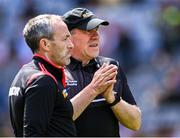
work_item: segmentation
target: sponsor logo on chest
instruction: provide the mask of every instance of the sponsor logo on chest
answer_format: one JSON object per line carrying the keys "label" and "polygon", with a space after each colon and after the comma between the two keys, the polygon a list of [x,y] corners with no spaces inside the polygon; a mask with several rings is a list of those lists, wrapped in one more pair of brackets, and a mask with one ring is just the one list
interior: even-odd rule
{"label": "sponsor logo on chest", "polygon": [[66,80],[67,87],[68,86],[77,86],[78,85],[77,80]]}

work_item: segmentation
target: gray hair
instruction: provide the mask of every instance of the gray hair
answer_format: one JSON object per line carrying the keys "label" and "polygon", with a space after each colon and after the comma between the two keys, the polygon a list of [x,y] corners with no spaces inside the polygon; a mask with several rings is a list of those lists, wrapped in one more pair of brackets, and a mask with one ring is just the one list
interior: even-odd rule
{"label": "gray hair", "polygon": [[57,15],[49,14],[42,14],[44,15],[40,15],[33,18],[28,21],[23,30],[23,35],[25,39],[26,42],[31,49],[34,54],[38,49],[39,47],[39,42],[42,38],[46,38],[50,40],[53,40],[54,30],[52,24],[52,18],[59,18],[61,21],[61,16]]}

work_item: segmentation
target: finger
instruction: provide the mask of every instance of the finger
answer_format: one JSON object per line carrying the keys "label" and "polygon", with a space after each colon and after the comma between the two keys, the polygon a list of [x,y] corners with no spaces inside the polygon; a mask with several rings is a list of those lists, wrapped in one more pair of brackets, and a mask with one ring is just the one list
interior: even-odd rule
{"label": "finger", "polygon": [[101,70],[107,66],[109,65],[105,63],[103,63],[103,65],[98,69]]}
{"label": "finger", "polygon": [[114,67],[110,69],[103,73],[105,74],[102,75],[107,76],[108,76],[108,75],[113,73],[116,72],[117,74],[117,69],[118,68]]}
{"label": "finger", "polygon": [[103,86],[107,85],[107,81],[108,82],[111,81],[109,82],[113,81],[111,82],[116,82],[116,77],[113,76],[116,76],[117,73],[115,72],[111,74],[110,75],[105,77],[101,77],[97,80],[95,82],[97,86]]}
{"label": "finger", "polygon": [[103,85],[101,84],[105,82],[102,82],[105,80],[105,76],[104,76],[101,74],[99,74],[95,80],[94,78],[94,83],[98,84],[99,85]]}
{"label": "finger", "polygon": [[110,74],[104,78],[104,81],[111,80],[115,80],[116,78],[117,73],[115,72],[111,74]]}
{"label": "finger", "polygon": [[93,82],[97,84],[102,84],[109,80],[112,80],[113,78],[116,79],[117,71],[116,71],[114,72],[113,72],[107,75],[108,74],[99,74],[98,77],[97,75],[95,79],[93,79]]}
{"label": "finger", "polygon": [[115,79],[117,75],[117,71],[111,70],[113,71],[110,70],[108,71],[107,72],[103,74],[105,79],[110,79],[114,78]]}
{"label": "finger", "polygon": [[101,71],[95,73],[95,74],[92,81],[93,84],[98,87],[104,86],[106,82],[107,81],[111,80],[116,77],[117,71],[117,67],[114,65],[108,67],[105,63],[103,66],[105,67],[103,68],[110,69],[105,72],[103,73],[101,72],[106,71],[102,69]]}
{"label": "finger", "polygon": [[96,71],[93,78],[100,79],[98,78],[105,77],[101,75],[108,69],[107,67],[109,66],[107,64],[103,64],[101,68]]}
{"label": "finger", "polygon": [[117,81],[115,80],[109,80],[105,82],[105,85],[109,85],[107,86],[115,84]]}

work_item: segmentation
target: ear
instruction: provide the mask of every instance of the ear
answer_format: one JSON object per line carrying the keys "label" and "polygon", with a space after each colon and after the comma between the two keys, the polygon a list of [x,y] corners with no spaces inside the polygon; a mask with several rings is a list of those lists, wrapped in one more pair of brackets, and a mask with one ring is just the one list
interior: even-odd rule
{"label": "ear", "polygon": [[46,38],[42,38],[39,42],[39,46],[41,50],[42,49],[44,51],[49,51],[49,43],[47,39]]}

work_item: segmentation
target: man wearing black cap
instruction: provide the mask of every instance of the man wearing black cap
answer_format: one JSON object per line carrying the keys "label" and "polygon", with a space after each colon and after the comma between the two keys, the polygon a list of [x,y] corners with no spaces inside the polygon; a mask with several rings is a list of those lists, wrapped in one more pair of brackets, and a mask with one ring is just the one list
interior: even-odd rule
{"label": "man wearing black cap", "polygon": [[111,64],[115,64],[118,68],[118,73],[116,77],[117,83],[111,85],[101,94],[96,97],[91,103],[85,111],[81,114],[79,118],[75,120],[76,127],[77,131],[77,136],[120,136],[119,131],[119,122],[126,127],[133,130],[138,130],[141,125],[141,111],[137,106],[132,94],[129,88],[126,77],[119,65],[117,61],[113,59],[99,56],[99,40],[98,27],[101,25],[106,25],[110,24],[106,21],[98,18],[92,12],[85,8],[76,8],[69,11],[63,15],[63,19],[72,35],[72,40],[74,47],[71,52],[71,63],[66,67],[67,83],[67,90],[68,88],[70,98],[74,97],[74,96],[91,82],[93,74],[104,63]]}

